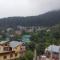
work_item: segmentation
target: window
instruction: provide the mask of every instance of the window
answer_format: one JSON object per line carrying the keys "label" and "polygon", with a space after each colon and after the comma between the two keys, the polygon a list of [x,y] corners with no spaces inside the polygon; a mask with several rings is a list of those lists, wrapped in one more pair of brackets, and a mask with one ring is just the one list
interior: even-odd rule
{"label": "window", "polygon": [[4,47],[4,51],[12,51],[12,48],[10,47]]}
{"label": "window", "polygon": [[17,53],[15,53],[15,56],[17,56]]}
{"label": "window", "polygon": [[12,49],[13,48],[9,47],[9,51],[12,51]]}
{"label": "window", "polygon": [[4,59],[7,59],[7,56],[4,56]]}
{"label": "window", "polygon": [[8,46],[8,44],[5,44],[5,46]]}
{"label": "window", "polygon": [[4,47],[4,51],[8,51],[8,47]]}
{"label": "window", "polygon": [[10,54],[10,57],[13,57],[13,54]]}
{"label": "window", "polygon": [[21,50],[23,49],[21,48],[20,48]]}

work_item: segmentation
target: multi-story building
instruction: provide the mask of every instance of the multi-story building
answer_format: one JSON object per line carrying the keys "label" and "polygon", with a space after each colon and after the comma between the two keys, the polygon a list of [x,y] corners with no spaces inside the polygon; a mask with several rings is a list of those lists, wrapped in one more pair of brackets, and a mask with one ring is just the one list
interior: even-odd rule
{"label": "multi-story building", "polygon": [[25,50],[25,46],[23,42],[13,41],[10,42],[6,41],[1,41],[0,44],[0,60],[15,60],[21,56],[23,56],[25,52],[26,48]]}
{"label": "multi-story building", "polygon": [[45,49],[45,52],[46,56],[52,60],[59,60],[60,58],[60,46],[55,45],[51,45]]}

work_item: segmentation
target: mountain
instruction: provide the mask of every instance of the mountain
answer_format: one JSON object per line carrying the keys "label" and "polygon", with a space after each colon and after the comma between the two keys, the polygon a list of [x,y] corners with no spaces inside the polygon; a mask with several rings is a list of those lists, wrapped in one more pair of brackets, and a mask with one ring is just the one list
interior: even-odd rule
{"label": "mountain", "polygon": [[15,28],[17,25],[26,26],[51,26],[56,24],[60,24],[60,10],[58,11],[54,11],[48,12],[44,14],[36,16],[24,17],[12,17],[4,18],[0,19],[0,29],[7,28],[7,27],[11,27]]}

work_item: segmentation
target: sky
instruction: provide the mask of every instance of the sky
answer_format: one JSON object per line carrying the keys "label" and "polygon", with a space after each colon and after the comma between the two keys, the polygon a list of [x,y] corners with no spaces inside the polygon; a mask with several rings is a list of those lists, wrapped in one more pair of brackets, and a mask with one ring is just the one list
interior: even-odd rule
{"label": "sky", "polygon": [[33,16],[45,13],[49,11],[56,10],[60,10],[60,0],[0,0],[0,18],[5,17],[19,16]]}

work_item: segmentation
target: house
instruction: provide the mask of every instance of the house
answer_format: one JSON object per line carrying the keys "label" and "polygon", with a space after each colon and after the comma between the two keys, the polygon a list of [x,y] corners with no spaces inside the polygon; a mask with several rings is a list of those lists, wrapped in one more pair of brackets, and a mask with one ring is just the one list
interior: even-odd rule
{"label": "house", "polygon": [[21,35],[22,33],[22,31],[20,30],[16,30],[15,33],[17,35]]}
{"label": "house", "polygon": [[1,41],[0,44],[0,60],[14,60],[20,57],[21,56],[23,56],[25,52],[26,51],[25,46],[23,42],[14,41],[8,42],[10,41]]}
{"label": "house", "polygon": [[59,60],[60,50],[60,46],[52,45],[51,45],[45,49],[45,52],[46,56],[55,60]]}
{"label": "house", "polygon": [[24,42],[13,41],[9,43],[11,44],[9,45],[13,48],[13,52],[14,50],[16,54],[17,53],[21,55],[21,56],[24,55],[24,54],[26,50],[26,48]]}

